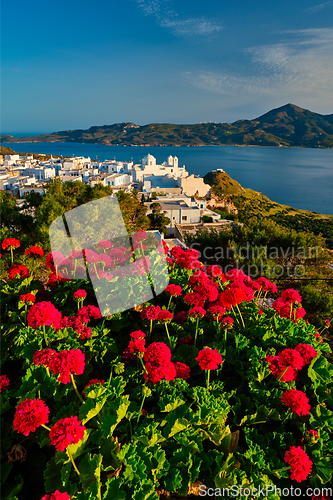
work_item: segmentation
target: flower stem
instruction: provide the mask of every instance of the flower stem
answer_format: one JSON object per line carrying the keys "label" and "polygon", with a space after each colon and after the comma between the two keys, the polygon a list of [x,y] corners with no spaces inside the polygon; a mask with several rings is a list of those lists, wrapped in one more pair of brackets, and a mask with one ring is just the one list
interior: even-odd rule
{"label": "flower stem", "polygon": [[70,459],[72,463],[75,470],[80,477],[81,477],[81,475],[75,463],[72,455],[69,449],[67,447],[67,452]]}
{"label": "flower stem", "polygon": [[136,423],[138,424],[141,414],[143,406],[146,396],[144,393],[142,401],[139,411],[139,413],[137,418],[137,422]]}
{"label": "flower stem", "polygon": [[77,388],[74,378],[73,374],[71,373],[70,375],[73,386],[77,395],[82,403],[84,403],[84,401]]}
{"label": "flower stem", "polygon": [[148,372],[145,366],[141,357],[139,355],[139,358],[145,373],[148,375]]}
{"label": "flower stem", "polygon": [[170,295],[169,301],[168,305],[167,310],[169,310],[171,303],[172,299],[172,295]]}
{"label": "flower stem", "polygon": [[285,374],[289,367],[289,366],[288,364],[284,370],[277,379],[277,381],[280,381],[282,378],[284,374]]}
{"label": "flower stem", "polygon": [[41,426],[50,432],[52,430],[50,428],[43,424],[41,424]]}
{"label": "flower stem", "polygon": [[10,247],[11,257],[11,263],[13,266],[13,249],[14,248]]}
{"label": "flower stem", "polygon": [[207,370],[207,390],[209,390],[209,384],[210,374],[210,370]]}
{"label": "flower stem", "polygon": [[225,328],[224,331],[224,343],[223,350],[224,356],[226,352],[227,336],[227,328]]}
{"label": "flower stem", "polygon": [[239,308],[239,306],[240,305],[236,304],[237,309],[239,313],[242,323],[244,330],[245,328],[245,324],[243,318],[243,317]]}
{"label": "flower stem", "polygon": [[48,345],[48,341],[46,335],[46,328],[44,323],[43,325],[43,331],[45,343],[46,343],[46,347],[48,347],[49,343]]}
{"label": "flower stem", "polygon": [[165,326],[169,342],[170,348],[171,350],[172,348],[171,340],[168,329],[167,322],[165,322]]}
{"label": "flower stem", "polygon": [[112,378],[113,372],[113,367],[111,367],[111,371],[108,382],[107,388],[109,388]]}
{"label": "flower stem", "polygon": [[199,320],[199,316],[197,317],[196,326],[195,333],[194,346],[196,346],[197,335],[198,327]]}

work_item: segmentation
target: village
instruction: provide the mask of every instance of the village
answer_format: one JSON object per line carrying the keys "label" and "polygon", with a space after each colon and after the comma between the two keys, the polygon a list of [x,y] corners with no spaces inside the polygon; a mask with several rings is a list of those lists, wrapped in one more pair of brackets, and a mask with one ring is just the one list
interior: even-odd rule
{"label": "village", "polygon": [[136,191],[147,207],[147,214],[151,213],[151,207],[152,201],[159,204],[164,215],[170,219],[165,237],[175,238],[183,243],[185,233],[196,233],[199,228],[210,230],[224,230],[233,222],[221,218],[220,214],[210,209],[209,204],[211,197],[211,186],[205,183],[202,177],[193,174],[189,174],[184,165],[179,167],[178,157],[169,156],[162,164],[157,164],[155,157],[149,154],[138,163],[113,160],[94,161],[89,157],[56,158],[51,156],[50,159],[38,160],[31,155],[24,156],[16,154],[12,154],[0,159],[0,190],[8,192],[15,197],[18,206],[24,205],[24,197],[33,191],[42,196],[45,192],[46,186],[57,177],[63,182],[72,181],[79,181],[92,187],[98,184],[111,187],[114,194],[121,190],[127,192]]}

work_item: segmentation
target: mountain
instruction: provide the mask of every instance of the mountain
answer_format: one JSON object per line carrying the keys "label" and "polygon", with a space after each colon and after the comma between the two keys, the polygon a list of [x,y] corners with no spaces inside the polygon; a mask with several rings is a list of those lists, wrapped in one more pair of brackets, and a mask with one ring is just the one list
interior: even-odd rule
{"label": "mountain", "polygon": [[119,123],[111,125],[94,126],[86,130],[69,130],[40,135],[33,137],[22,137],[18,138],[8,135],[0,135],[0,141],[4,143],[19,142],[71,142],[115,145],[138,146],[192,146],[215,145],[264,146],[288,146],[333,148],[333,114],[327,115],[318,114],[292,104],[288,104],[272,110],[259,117],[252,120],[238,120],[233,123],[214,123],[179,125],[154,123],[143,126],[139,126],[133,123]]}

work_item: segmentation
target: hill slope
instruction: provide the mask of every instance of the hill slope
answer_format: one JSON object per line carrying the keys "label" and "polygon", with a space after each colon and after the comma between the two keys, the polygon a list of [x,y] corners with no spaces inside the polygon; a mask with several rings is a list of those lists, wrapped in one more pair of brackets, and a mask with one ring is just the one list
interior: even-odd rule
{"label": "hill slope", "polygon": [[[248,188],[243,188],[238,182],[234,180],[225,172],[214,171],[204,175],[204,182],[211,185],[211,190],[215,199],[214,206],[218,207],[219,201],[223,204],[235,207],[238,219],[243,222],[255,218],[269,218],[283,226],[294,229],[298,231],[312,232],[317,235],[320,234],[326,238],[326,244],[328,248],[333,249],[333,215],[326,215],[294,208],[271,201],[269,198],[261,193]],[[227,213],[227,209],[221,210]]]}
{"label": "hill slope", "polygon": [[94,126],[86,130],[68,130],[32,137],[25,137],[17,138],[7,135],[0,136],[0,141],[5,143],[18,142],[71,142],[113,145],[186,146],[220,145],[263,146],[279,146],[318,147],[333,148],[333,115],[323,115],[306,110],[292,104],[288,104],[272,110],[253,120],[239,120],[233,123],[212,123],[183,125],[158,123],[139,126],[133,123],[119,123],[111,125]]}

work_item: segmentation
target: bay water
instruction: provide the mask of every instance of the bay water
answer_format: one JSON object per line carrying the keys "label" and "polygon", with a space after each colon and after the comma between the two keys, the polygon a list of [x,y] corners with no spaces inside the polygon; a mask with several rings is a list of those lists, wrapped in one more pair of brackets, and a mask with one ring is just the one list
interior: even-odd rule
{"label": "bay water", "polygon": [[333,214],[333,149],[290,148],[219,146],[187,147],[152,147],[130,146],[109,146],[92,144],[51,142],[53,143],[1,143],[17,152],[36,153],[58,156],[80,156],[89,157],[93,160],[115,159],[121,161],[128,161],[133,159],[136,164],[149,153],[156,157],[158,165],[166,160],[169,155],[178,156],[180,166],[185,165],[188,172],[202,176],[212,170],[221,168],[225,170],[229,175],[243,186],[261,192],[273,201],[290,206],[294,208],[303,209],[324,214]]}

